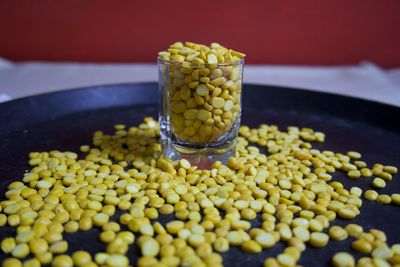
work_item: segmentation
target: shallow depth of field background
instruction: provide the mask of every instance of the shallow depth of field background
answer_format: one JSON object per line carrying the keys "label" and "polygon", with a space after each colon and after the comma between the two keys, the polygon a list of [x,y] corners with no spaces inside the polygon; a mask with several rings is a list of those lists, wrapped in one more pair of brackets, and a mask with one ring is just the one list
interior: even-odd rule
{"label": "shallow depth of field background", "polygon": [[37,1],[25,0],[0,0],[0,57],[14,61],[38,60],[43,61],[116,62],[145,62],[154,63],[157,52],[163,49],[176,40],[206,43],[217,41],[224,45],[248,53],[247,63],[268,64],[323,65],[336,65],[355,64],[366,60],[385,68],[400,66],[400,1],[388,0],[321,1],[317,0],[304,1],[278,0],[230,1],[226,0],[214,1],[182,1],[84,0],[41,0]]}

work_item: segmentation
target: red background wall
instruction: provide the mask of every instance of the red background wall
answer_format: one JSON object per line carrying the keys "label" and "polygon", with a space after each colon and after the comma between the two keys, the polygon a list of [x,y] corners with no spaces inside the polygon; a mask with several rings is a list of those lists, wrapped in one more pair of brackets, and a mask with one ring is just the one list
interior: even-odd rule
{"label": "red background wall", "polygon": [[206,43],[217,41],[224,45],[248,53],[247,62],[252,63],[285,64],[353,64],[363,60],[370,60],[385,67],[400,66],[400,1],[394,0],[307,0],[265,0],[173,1],[89,0],[0,0],[0,56],[13,60],[53,60],[70,61],[155,62],[157,51],[163,50],[171,43],[178,40],[187,40]]}

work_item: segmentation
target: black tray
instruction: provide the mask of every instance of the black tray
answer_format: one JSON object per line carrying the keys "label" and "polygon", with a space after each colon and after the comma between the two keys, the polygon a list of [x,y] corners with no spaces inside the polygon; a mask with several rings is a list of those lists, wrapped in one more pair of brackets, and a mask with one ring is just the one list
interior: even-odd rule
{"label": "black tray", "polygon": [[[101,86],[51,93],[16,100],[0,104],[0,171],[2,182],[0,186],[0,194],[2,198],[9,182],[20,179],[27,168],[27,154],[31,151],[68,150],[77,152],[81,144],[91,144],[92,133],[96,130],[112,131],[114,125],[119,123],[133,125],[140,123],[145,116],[157,116],[157,83],[144,83]],[[255,127],[262,123],[273,124],[283,127],[293,125],[312,128],[327,134],[326,142],[315,146],[322,150],[326,149],[344,153],[352,149],[363,153],[363,158],[369,165],[377,162],[400,167],[400,108],[374,102],[336,95],[271,86],[248,85],[244,86],[242,123]],[[352,221],[363,225],[365,229],[376,228],[384,230],[388,235],[388,243],[400,243],[400,207],[375,203],[364,200],[360,215]],[[307,248],[299,263],[305,266],[327,266],[332,256],[338,251],[349,251],[358,257],[362,255],[351,250],[350,246],[352,239],[339,242],[331,241],[328,246],[322,249]],[[225,266],[261,266],[264,259],[271,256],[275,256],[282,251],[284,245],[280,243],[273,248],[256,255],[242,254],[238,248],[233,248],[228,252],[223,254]],[[97,240],[97,228],[86,232],[64,236],[70,243],[69,253],[79,249],[84,249],[93,253],[106,247]],[[356,185],[366,190],[369,186],[370,179],[348,180],[343,173],[333,178],[341,181],[349,188]],[[379,191],[389,194],[400,191],[399,175],[396,175],[388,187]],[[0,238],[13,235],[16,230],[8,226],[0,228]],[[131,246],[128,253],[133,265],[139,255],[135,246]],[[347,221],[336,219],[334,224],[345,225]],[[0,253],[0,261],[6,257],[5,253]]]}

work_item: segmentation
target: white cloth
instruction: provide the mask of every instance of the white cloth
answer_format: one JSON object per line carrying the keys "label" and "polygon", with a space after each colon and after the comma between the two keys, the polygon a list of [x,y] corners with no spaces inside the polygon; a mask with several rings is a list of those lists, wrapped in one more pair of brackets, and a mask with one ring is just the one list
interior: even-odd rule
{"label": "white cloth", "polygon": [[[327,92],[357,97],[400,106],[400,69],[384,70],[370,63],[362,63],[355,66],[336,66],[332,67],[318,66],[288,66],[266,65],[245,65],[244,83],[277,85],[301,88],[317,91]],[[60,90],[94,85],[154,81],[158,79],[157,64],[96,64],[31,62],[15,63],[0,59],[0,94],[4,97],[0,99],[18,98],[30,95]]]}
{"label": "white cloth", "polygon": [[0,103],[3,102],[8,101],[12,99],[9,95],[5,94],[0,94]]}

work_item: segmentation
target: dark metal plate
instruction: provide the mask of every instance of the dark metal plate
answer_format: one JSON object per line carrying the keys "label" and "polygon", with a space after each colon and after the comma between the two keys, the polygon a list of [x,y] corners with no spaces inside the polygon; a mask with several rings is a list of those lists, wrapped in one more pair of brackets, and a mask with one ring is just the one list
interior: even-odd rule
{"label": "dark metal plate", "polygon": [[[78,151],[80,145],[91,143],[92,133],[96,130],[111,131],[114,125],[120,123],[131,125],[139,124],[145,116],[157,116],[157,83],[143,83],[102,86],[72,90],[35,96],[4,103],[0,105],[0,171],[1,179],[0,192],[2,199],[8,183],[21,178],[27,167],[27,154],[31,151],[65,150]],[[274,124],[284,128],[293,125],[312,128],[327,134],[326,142],[314,146],[322,150],[326,149],[344,153],[350,150],[360,151],[368,165],[378,162],[400,167],[400,108],[374,102],[336,95],[271,86],[245,85],[243,100],[243,124],[255,127],[261,123]],[[400,242],[400,207],[364,201],[360,215],[353,221],[362,225],[367,229],[376,228],[384,230],[388,235],[389,244]],[[351,251],[357,257],[363,256],[351,250],[350,246],[352,239],[339,242],[331,241],[328,246],[322,249],[307,248],[299,263],[305,266],[327,266],[332,256],[338,251]],[[264,259],[271,256],[276,256],[285,246],[280,243],[272,249],[268,249],[257,255],[243,254],[235,247],[223,254],[225,266],[261,266]],[[69,253],[79,249],[85,249],[93,253],[106,247],[97,240],[98,228],[65,237],[70,243]],[[333,178],[341,181],[349,188],[356,185],[366,190],[369,186],[370,179],[352,180],[347,179],[344,173],[340,173]],[[389,194],[400,191],[400,178],[398,174],[381,193]],[[9,226],[0,228],[0,238],[13,235],[15,230]],[[139,254],[135,246],[131,246],[128,253],[133,265]],[[333,224],[344,225],[349,222],[338,219]],[[0,253],[0,261],[6,257],[5,253]],[[162,218],[163,222],[169,218]]]}

